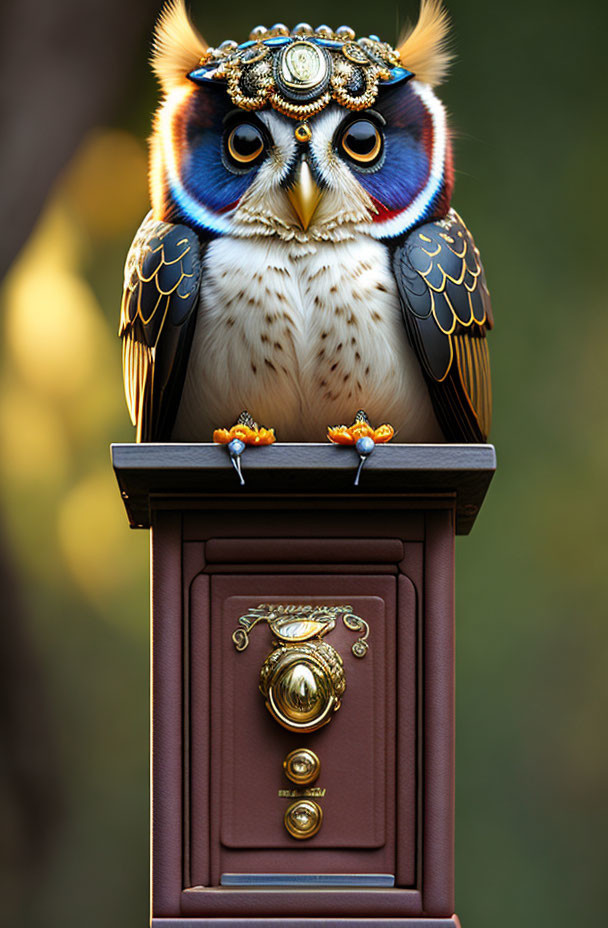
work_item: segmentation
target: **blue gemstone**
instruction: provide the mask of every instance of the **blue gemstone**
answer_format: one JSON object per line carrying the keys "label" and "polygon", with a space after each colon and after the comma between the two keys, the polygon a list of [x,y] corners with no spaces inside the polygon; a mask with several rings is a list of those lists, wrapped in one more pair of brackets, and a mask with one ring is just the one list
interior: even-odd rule
{"label": "blue gemstone", "polygon": [[285,45],[290,43],[294,40],[290,37],[286,37],[280,36],[264,40],[263,45],[270,47],[276,47]]}
{"label": "blue gemstone", "polygon": [[374,450],[375,446],[374,440],[370,437],[361,437],[356,441],[355,447],[358,453],[363,456],[367,456],[371,454]]}
{"label": "blue gemstone", "polygon": [[196,69],[192,71],[188,74],[188,78],[193,81],[200,83],[201,81],[214,80],[210,75],[217,69],[215,64],[208,68],[202,67]]}
{"label": "blue gemstone", "polygon": [[313,37],[309,40],[314,44],[324,47],[332,49],[341,49],[345,43],[333,40],[317,37]]}
{"label": "blue gemstone", "polygon": [[367,37],[371,40],[378,43],[381,41],[379,36],[375,34],[371,34]]}
{"label": "blue gemstone", "polygon": [[258,42],[253,40],[249,40],[241,44],[237,47],[240,49],[245,49],[259,43],[256,43]]}
{"label": "blue gemstone", "polygon": [[235,438],[229,442],[228,447],[229,452],[232,457],[237,457],[241,455],[244,451],[246,447],[245,443],[241,439]]}
{"label": "blue gemstone", "polygon": [[413,72],[401,67],[393,67],[390,72],[391,77],[387,80],[382,82],[382,85],[387,85],[396,83],[414,77]]}

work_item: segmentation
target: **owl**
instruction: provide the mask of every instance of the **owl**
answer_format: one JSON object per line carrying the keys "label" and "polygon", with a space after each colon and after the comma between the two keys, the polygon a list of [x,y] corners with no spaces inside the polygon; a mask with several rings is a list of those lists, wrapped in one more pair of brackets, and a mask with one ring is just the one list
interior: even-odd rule
{"label": "owl", "polygon": [[445,110],[434,91],[449,66],[447,15],[437,0],[422,0],[418,22],[395,49],[375,35],[358,38],[348,26],[257,26],[245,42],[227,41],[210,49],[189,20],[182,0],[175,0],[160,14],[151,63],[164,91],[150,143],[150,210],[136,235],[127,258],[120,325],[126,398],[139,441],[210,441],[215,428],[232,424],[243,409],[275,430],[279,441],[325,441],[328,424],[352,420],[354,410],[364,410],[371,422],[390,422],[400,442],[481,442],[487,439],[491,415],[490,375],[486,333],[492,324],[490,299],[478,250],[464,222],[451,207],[453,180],[452,152]]}

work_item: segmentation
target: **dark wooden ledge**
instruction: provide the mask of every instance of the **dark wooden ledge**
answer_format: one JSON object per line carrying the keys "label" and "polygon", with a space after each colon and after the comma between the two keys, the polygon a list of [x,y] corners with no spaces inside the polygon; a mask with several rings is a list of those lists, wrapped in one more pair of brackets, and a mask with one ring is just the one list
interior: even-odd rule
{"label": "dark wooden ledge", "polygon": [[112,444],[112,461],[131,527],[149,528],[151,506],[179,502],[179,508],[187,508],[213,496],[238,496],[251,500],[261,496],[319,498],[333,495],[352,500],[361,499],[444,499],[456,508],[456,529],[458,534],[467,534],[471,529],[496,468],[495,448],[491,445],[461,444],[391,444],[378,446],[364,466],[359,488],[352,486],[358,458],[355,449],[326,444],[276,444],[267,447],[247,449],[241,459],[246,485],[240,488],[225,447],[209,444]]}

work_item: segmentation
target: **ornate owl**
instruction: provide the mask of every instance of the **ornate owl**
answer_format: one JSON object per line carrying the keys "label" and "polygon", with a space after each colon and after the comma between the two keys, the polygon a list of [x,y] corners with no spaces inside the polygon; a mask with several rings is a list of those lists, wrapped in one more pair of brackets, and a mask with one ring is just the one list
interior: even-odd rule
{"label": "ornate owl", "polygon": [[364,409],[371,421],[391,421],[401,442],[485,441],[490,427],[491,395],[486,330],[492,326],[490,301],[479,254],[463,221],[450,207],[453,182],[452,154],[445,110],[432,89],[445,74],[450,57],[446,49],[447,17],[437,0],[423,0],[418,21],[396,50],[374,35],[358,39],[350,27],[257,27],[242,45],[230,40],[210,49],[190,24],[182,0],[176,0],[164,10],[157,27],[152,64],[165,94],[154,121],[150,165],[151,210],[136,235],[127,259],[120,325],[127,401],[139,441],[210,441],[215,426],[232,424],[242,409],[275,429],[280,441],[324,441],[328,424],[350,420],[355,409]]}

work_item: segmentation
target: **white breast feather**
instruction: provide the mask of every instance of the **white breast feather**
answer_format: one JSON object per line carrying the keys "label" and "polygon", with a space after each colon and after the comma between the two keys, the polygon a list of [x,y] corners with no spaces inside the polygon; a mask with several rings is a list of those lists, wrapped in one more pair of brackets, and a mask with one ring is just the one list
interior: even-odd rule
{"label": "white breast feather", "polygon": [[366,410],[374,426],[388,421],[396,428],[398,442],[427,442],[443,440],[417,359],[408,343],[386,246],[362,235],[351,241],[302,245],[271,239],[220,238],[211,243],[206,252],[198,316],[183,394],[173,434],[175,440],[210,441],[214,428],[231,426],[244,408],[261,424],[274,427],[279,441],[325,441],[327,425],[349,424],[360,407]]}

